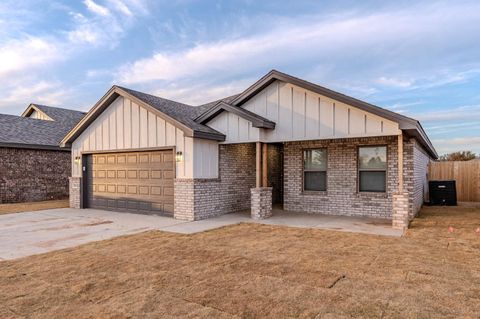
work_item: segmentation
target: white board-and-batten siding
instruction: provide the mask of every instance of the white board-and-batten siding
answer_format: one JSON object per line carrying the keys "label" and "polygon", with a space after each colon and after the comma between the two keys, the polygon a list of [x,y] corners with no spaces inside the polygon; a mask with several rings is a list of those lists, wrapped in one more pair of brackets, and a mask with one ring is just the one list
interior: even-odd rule
{"label": "white board-and-batten siding", "polygon": [[389,120],[318,94],[294,85],[276,80],[241,107],[277,123],[275,129],[262,129],[253,127],[252,123],[235,114],[225,111],[207,123],[207,125],[226,135],[225,143],[260,142],[280,142],[305,140],[396,135],[400,134],[398,123]]}
{"label": "white board-and-batten siding", "polygon": [[176,163],[176,178],[218,178],[218,142],[184,136],[184,132],[153,112],[133,102],[129,99],[121,96],[111,103],[88,127],[72,144],[72,176],[81,176],[81,163],[75,163],[75,158],[83,153],[90,153],[119,150],[123,151],[172,147],[183,153],[183,160]]}

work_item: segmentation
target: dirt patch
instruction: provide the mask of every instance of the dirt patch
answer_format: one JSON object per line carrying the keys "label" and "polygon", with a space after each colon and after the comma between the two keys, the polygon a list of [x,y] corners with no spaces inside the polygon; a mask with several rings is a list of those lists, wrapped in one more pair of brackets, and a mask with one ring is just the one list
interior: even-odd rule
{"label": "dirt patch", "polygon": [[63,318],[73,316],[83,318],[281,318],[289,317],[300,318],[440,318],[477,317],[480,306],[480,237],[474,232],[480,225],[480,209],[468,207],[426,207],[412,224],[405,237],[397,238],[314,229],[304,229],[246,223],[190,235],[161,232],[148,232],[85,245],[75,248],[0,263],[0,318],[20,317],[39,318]]}
{"label": "dirt patch", "polygon": [[97,226],[99,225],[112,224],[113,222],[114,221],[106,220],[102,220],[100,221],[96,221],[88,223],[82,224],[79,226],[86,227]]}
{"label": "dirt patch", "polygon": [[58,208],[64,208],[69,207],[69,200],[53,200],[51,201],[32,202],[26,203],[0,204],[0,215],[7,214],[22,212],[26,212],[44,210]]}

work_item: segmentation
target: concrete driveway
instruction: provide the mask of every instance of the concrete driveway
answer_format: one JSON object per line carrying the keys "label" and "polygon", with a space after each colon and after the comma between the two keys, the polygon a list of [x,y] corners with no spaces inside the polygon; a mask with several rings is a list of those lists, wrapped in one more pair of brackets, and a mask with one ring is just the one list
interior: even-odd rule
{"label": "concrete driveway", "polygon": [[64,208],[41,211],[9,214],[0,216],[0,259],[11,259],[71,247],[90,242],[156,229],[165,229],[173,225],[185,223],[172,218],[113,212],[90,209],[83,210]]}
{"label": "concrete driveway", "polygon": [[108,239],[119,236],[132,234],[150,230],[157,230],[187,234],[194,233],[243,222],[254,222],[273,225],[307,228],[316,228],[391,236],[401,236],[402,232],[391,228],[390,224],[380,223],[367,219],[346,217],[313,215],[276,211],[271,218],[260,221],[255,221],[251,219],[248,212],[228,214],[206,220],[191,222],[181,221],[166,217],[114,212],[91,209],[80,209],[62,208],[40,211],[0,215],[0,260],[13,259],[76,246],[90,242]]}

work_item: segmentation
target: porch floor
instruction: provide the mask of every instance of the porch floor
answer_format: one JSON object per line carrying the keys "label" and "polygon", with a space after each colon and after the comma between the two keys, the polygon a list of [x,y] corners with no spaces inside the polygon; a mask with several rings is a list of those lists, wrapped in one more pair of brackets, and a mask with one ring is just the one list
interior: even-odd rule
{"label": "porch floor", "polygon": [[330,215],[310,214],[303,212],[295,212],[285,211],[279,208],[273,207],[273,216],[267,219],[261,220],[254,220],[250,218],[250,210],[222,215],[217,217],[193,222],[177,224],[169,227],[164,230],[183,233],[193,233],[238,223],[243,222],[256,223],[272,225],[279,225],[291,227],[308,228],[315,228],[349,232],[363,233],[377,235],[401,237],[404,231],[393,229],[390,220],[361,217],[353,217]]}

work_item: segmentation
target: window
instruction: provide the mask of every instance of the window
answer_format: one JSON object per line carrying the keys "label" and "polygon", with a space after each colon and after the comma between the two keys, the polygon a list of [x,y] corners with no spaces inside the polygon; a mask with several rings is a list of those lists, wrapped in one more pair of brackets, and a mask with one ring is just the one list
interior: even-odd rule
{"label": "window", "polygon": [[326,182],[327,172],[327,153],[326,149],[312,149],[308,150],[304,150],[304,191],[325,191],[327,186],[327,180]]}
{"label": "window", "polygon": [[372,147],[359,147],[358,161],[359,191],[364,192],[386,192],[387,150],[386,146],[376,146]]}

